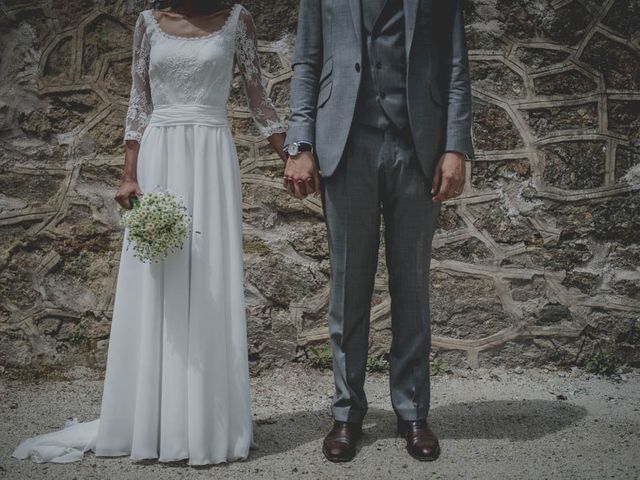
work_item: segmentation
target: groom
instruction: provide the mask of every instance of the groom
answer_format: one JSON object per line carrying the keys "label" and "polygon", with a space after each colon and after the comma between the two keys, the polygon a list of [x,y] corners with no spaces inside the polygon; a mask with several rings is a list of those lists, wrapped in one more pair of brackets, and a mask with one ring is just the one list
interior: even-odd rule
{"label": "groom", "polygon": [[440,453],[439,442],[427,424],[430,395],[429,367],[430,337],[428,278],[432,239],[441,201],[459,195],[464,185],[465,159],[472,158],[470,81],[460,0],[301,0],[291,97],[291,112],[286,149],[288,156],[284,179],[286,189],[300,198],[317,191],[322,194],[330,250],[331,272],[329,323],[336,391],[332,406],[334,426],[323,442],[323,453],[331,462],[350,461],[355,455],[367,406],[364,384],[368,345],[370,309],[380,238],[380,217],[384,219],[384,235],[391,301],[393,339],[390,354],[390,384],[392,405],[398,418],[398,431],[406,440],[408,453],[420,460],[435,460]]}

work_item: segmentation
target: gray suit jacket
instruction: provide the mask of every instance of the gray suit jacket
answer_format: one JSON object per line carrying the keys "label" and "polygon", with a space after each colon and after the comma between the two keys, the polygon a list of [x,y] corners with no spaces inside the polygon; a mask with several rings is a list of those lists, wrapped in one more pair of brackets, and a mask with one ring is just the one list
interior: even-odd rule
{"label": "gray suit jacket", "polygon": [[[298,29],[293,67],[294,73],[291,86],[291,110],[287,142],[308,141],[314,144],[323,176],[329,176],[335,171],[343,154],[353,120],[362,72],[362,16],[360,0],[300,0]],[[460,0],[404,0],[407,62],[407,100],[411,127],[417,152],[425,175],[431,179],[437,161],[444,151],[458,151],[469,157],[473,156],[471,136],[471,99],[467,52],[464,35],[464,26]]]}

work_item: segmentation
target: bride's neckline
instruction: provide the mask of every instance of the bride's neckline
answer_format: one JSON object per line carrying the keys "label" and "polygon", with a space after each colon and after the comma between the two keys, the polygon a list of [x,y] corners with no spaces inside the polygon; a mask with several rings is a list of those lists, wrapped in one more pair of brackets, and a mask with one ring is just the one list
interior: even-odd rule
{"label": "bride's neckline", "polygon": [[[230,23],[236,8],[240,4],[234,4],[229,10],[226,20],[220,28],[212,32],[205,35],[193,36],[183,36],[171,34],[162,29],[156,15],[154,10],[150,10],[150,16],[154,25],[161,35],[169,39],[193,41],[204,40],[219,35],[225,31]],[[183,19],[190,19],[210,16],[214,13],[204,15],[186,16],[181,14],[177,14]]]}

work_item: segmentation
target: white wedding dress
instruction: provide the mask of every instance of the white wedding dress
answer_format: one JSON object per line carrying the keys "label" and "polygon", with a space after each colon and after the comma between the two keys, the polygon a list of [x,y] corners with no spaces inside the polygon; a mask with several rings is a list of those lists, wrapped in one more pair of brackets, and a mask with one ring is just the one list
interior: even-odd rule
{"label": "white wedding dress", "polygon": [[12,455],[37,461],[62,463],[79,460],[90,449],[98,456],[129,456],[133,459],[158,459],[163,462],[187,459],[191,465],[212,464],[247,458],[252,440],[243,278],[241,192],[237,155],[227,120],[226,107],[236,62],[242,75],[250,107],[263,136],[285,131],[262,85],[253,20],[247,10],[235,4],[224,26],[208,36],[189,38],[174,36],[162,30],[152,10],[141,12],[134,31],[133,80],[125,139],[140,141],[137,175],[143,192],[157,189],[183,196],[193,219],[193,232],[184,248],[160,264],[145,264],[134,258],[125,240],[121,256],[100,419],[23,441]]}

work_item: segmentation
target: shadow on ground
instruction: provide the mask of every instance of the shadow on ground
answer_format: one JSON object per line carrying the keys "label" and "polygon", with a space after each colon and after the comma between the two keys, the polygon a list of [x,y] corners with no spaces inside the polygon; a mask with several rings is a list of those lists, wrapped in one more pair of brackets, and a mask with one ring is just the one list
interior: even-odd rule
{"label": "shadow on ground", "polygon": [[[520,401],[490,401],[468,402],[436,407],[430,411],[430,424],[440,439],[505,439],[513,441],[533,440],[564,429],[578,422],[587,415],[587,411],[582,407],[561,401],[533,400]],[[265,456],[288,452],[305,443],[318,441],[324,437],[331,425],[331,417],[327,411],[302,411],[256,420],[255,436],[259,449],[253,451],[249,461]],[[380,439],[395,437],[396,417],[392,411],[377,409],[370,409],[365,420],[363,442],[366,446]]]}
{"label": "shadow on ground", "polygon": [[[432,408],[430,415],[430,424],[440,439],[504,439],[514,441],[534,440],[564,429],[578,422],[587,415],[586,409],[563,401],[531,400],[503,401],[482,401],[459,403]],[[247,463],[260,458],[289,452],[307,443],[320,441],[330,428],[332,419],[328,410],[316,410],[281,414],[255,420],[255,440],[258,447],[253,449]],[[362,444],[369,445],[381,439],[396,437],[396,417],[393,411],[378,409],[370,409],[365,420]],[[158,464],[169,468],[186,466],[186,462],[159,463],[155,459],[137,463],[144,464]],[[191,467],[202,471],[217,467],[208,465]]]}

